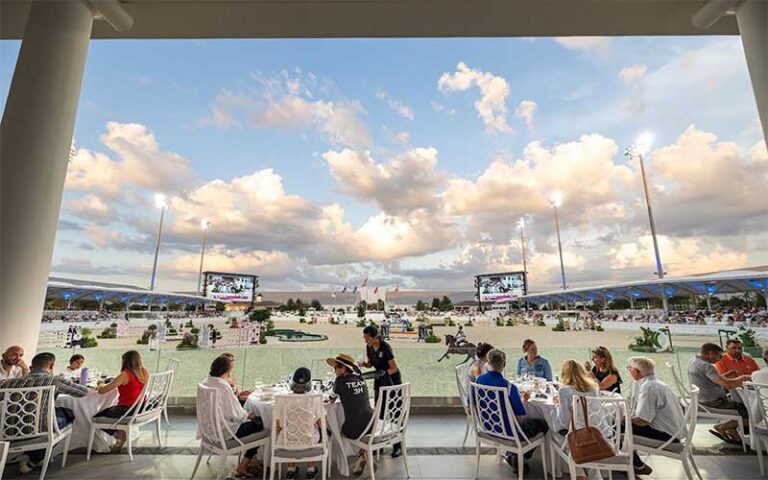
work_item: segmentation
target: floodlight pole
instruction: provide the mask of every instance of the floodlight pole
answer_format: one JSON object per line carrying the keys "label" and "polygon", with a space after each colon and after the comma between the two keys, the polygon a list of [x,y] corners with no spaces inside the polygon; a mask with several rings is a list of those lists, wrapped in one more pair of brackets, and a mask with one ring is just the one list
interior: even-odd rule
{"label": "floodlight pole", "polygon": [[521,225],[520,229],[521,243],[522,252],[523,270],[527,277],[527,267],[526,242],[524,230],[524,227]]}
{"label": "floodlight pole", "polygon": [[155,252],[154,256],[153,267],[151,277],[150,290],[155,290],[157,264],[162,233],[164,217],[164,213],[167,207],[165,204],[161,206],[161,213],[158,232]]}
{"label": "floodlight pole", "polygon": [[204,259],[207,236],[208,226],[204,224],[202,228],[203,232],[200,260],[198,278],[197,291],[196,289],[198,295],[202,295],[201,286],[202,288],[202,275]]}
{"label": "floodlight pole", "polygon": [[[567,289],[566,278],[565,274],[563,257],[561,240],[559,223],[559,219],[557,207],[557,203],[552,203],[556,228],[556,233],[559,253],[559,257],[561,270],[561,275],[562,289],[565,290]],[[567,304],[567,298],[566,301]]]}
{"label": "floodlight pole", "polygon": [[663,279],[665,274],[662,264],[658,245],[656,229],[649,188],[646,175],[643,156],[642,154],[638,154],[639,161],[645,197],[648,212],[651,231],[654,246],[657,274],[659,279]]}

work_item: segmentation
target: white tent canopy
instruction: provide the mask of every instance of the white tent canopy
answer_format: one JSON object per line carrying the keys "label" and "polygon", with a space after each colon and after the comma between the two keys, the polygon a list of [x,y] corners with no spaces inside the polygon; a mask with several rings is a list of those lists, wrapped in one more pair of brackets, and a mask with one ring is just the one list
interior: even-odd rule
{"label": "white tent canopy", "polygon": [[671,278],[586,287],[529,294],[521,298],[525,301],[536,304],[551,303],[602,301],[606,303],[616,299],[626,299],[632,301],[639,299],[656,299],[661,300],[675,296],[700,296],[754,292],[764,296],[768,296],[768,266],[747,269]]}
{"label": "white tent canopy", "polygon": [[78,300],[92,299],[99,302],[116,301],[127,303],[162,304],[193,304],[209,302],[212,300],[202,296],[173,292],[151,290],[135,286],[64,278],[50,277],[48,282],[47,299],[62,299],[70,302]]}

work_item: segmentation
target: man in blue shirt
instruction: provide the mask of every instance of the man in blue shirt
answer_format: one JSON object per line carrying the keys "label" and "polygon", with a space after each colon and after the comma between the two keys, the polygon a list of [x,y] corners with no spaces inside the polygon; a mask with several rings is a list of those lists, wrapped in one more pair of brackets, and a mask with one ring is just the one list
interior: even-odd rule
{"label": "man in blue shirt", "polygon": [[[511,408],[520,427],[520,431],[530,439],[539,434],[545,434],[548,430],[548,424],[542,419],[527,418],[524,404],[530,396],[528,392],[524,393],[522,399],[515,385],[511,384],[505,377],[503,373],[506,363],[506,356],[504,352],[495,348],[486,355],[489,366],[489,371],[479,376],[475,383],[490,386],[508,388]],[[500,407],[504,425],[504,435],[513,436],[510,418],[510,414],[506,411],[506,403],[501,403]],[[517,472],[517,463],[515,454],[507,453],[506,461]],[[526,461],[533,456],[534,449],[524,455]],[[488,422],[484,422],[484,428],[493,431],[493,426]],[[524,471],[528,472],[529,466],[525,464]]]}

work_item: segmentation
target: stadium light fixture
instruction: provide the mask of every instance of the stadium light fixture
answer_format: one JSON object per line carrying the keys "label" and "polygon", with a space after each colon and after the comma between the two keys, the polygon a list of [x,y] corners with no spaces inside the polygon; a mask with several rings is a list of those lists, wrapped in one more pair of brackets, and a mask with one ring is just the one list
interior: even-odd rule
{"label": "stadium light fixture", "polygon": [[[651,133],[647,132],[638,136],[634,145],[630,146],[627,150],[626,155],[630,158],[637,157],[641,175],[648,214],[655,256],[656,266],[656,274],[659,279],[663,279],[665,274],[662,262],[661,261],[654,216],[653,212],[650,188],[649,187],[644,162],[644,156],[648,154],[656,137]],[[663,298],[664,310],[667,311],[667,303],[666,298]]]}
{"label": "stadium light fixture", "polygon": [[156,282],[157,265],[162,234],[165,211],[171,207],[171,202],[163,193],[157,193],[154,198],[156,207],[161,210],[156,246],[150,284],[150,290],[154,290]]}
{"label": "stadium light fixture", "polygon": [[517,223],[517,226],[520,232],[521,248],[522,252],[523,270],[527,276],[527,259],[526,250],[525,225],[525,218],[520,218]]}
{"label": "stadium light fixture", "polygon": [[[567,289],[566,277],[565,274],[561,240],[559,223],[558,208],[562,205],[563,199],[563,195],[559,192],[554,192],[550,198],[550,206],[552,207],[554,216],[559,255],[561,271],[561,285],[563,290]],[[566,298],[566,307],[567,305],[567,296]]]}
{"label": "stadium light fixture", "polygon": [[555,192],[551,194],[550,199],[550,206],[556,208],[561,206],[563,201],[563,194],[560,192]]}

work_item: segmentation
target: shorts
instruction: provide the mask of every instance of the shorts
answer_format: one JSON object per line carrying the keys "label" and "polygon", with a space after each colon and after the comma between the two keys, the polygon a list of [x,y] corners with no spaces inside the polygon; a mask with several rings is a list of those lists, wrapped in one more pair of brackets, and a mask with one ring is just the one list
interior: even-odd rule
{"label": "shorts", "polygon": [[741,403],[735,402],[732,400],[724,397],[715,401],[709,402],[701,402],[702,407],[724,410],[730,410],[734,411],[745,420],[749,419],[748,411],[745,405]]}

